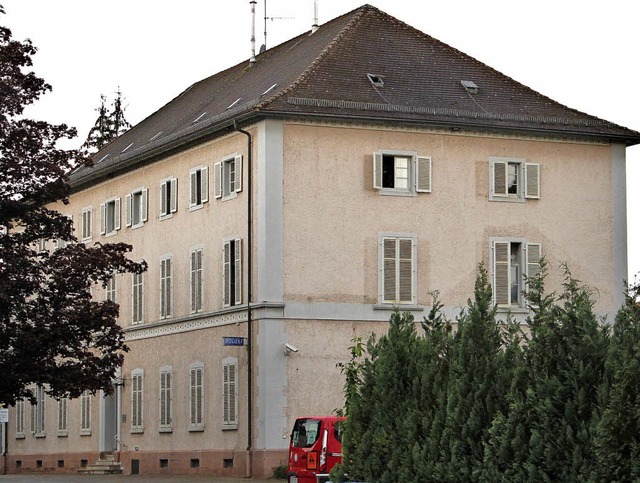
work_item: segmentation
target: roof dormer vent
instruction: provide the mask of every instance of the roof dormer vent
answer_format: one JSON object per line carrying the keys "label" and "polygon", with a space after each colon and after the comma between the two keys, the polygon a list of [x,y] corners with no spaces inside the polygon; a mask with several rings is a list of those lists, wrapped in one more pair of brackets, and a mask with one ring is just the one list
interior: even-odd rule
{"label": "roof dormer vent", "polygon": [[236,106],[240,101],[242,98],[242,96],[231,103],[226,109],[227,110],[229,110]]}
{"label": "roof dormer vent", "polygon": [[375,74],[368,73],[367,76],[370,81],[374,86],[379,87],[385,86],[384,85],[383,76]]}
{"label": "roof dormer vent", "polygon": [[461,80],[461,83],[463,86],[467,91],[468,92],[473,94],[477,93],[479,88],[478,87],[473,81],[467,80]]}

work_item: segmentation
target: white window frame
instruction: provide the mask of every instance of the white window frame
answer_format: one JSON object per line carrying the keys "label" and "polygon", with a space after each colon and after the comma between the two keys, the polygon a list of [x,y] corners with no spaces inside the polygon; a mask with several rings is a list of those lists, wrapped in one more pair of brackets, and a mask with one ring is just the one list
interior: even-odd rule
{"label": "white window frame", "polygon": [[223,359],[222,390],[222,411],[223,415],[222,430],[238,430],[238,359],[234,357],[228,357]]}
{"label": "white window frame", "polygon": [[36,404],[31,404],[30,419],[31,417],[31,432],[37,437],[46,437],[45,428],[45,394],[43,385],[39,385],[34,388]]}
{"label": "white window frame", "polygon": [[224,241],[222,253],[223,275],[223,306],[226,307],[241,305],[243,292],[242,281],[242,262],[243,258],[242,253],[243,248],[241,238],[232,238]]}
{"label": "white window frame", "polygon": [[159,432],[173,432],[173,416],[172,393],[173,382],[172,369],[170,366],[163,366],[160,368],[159,381]]}
{"label": "white window frame", "polygon": [[178,208],[178,180],[174,176],[161,180],[160,187],[160,200],[159,211],[161,220],[171,218]]}
{"label": "white window frame", "polygon": [[119,197],[113,197],[108,199],[100,205],[101,215],[101,235],[108,237],[116,234],[121,227],[121,201]]}
{"label": "white window frame", "polygon": [[69,398],[60,398],[57,402],[57,435],[60,437],[64,437],[68,436],[68,406]]}
{"label": "white window frame", "polygon": [[[373,153],[373,186],[381,195],[410,196],[415,196],[419,193],[430,193],[432,190],[432,159],[428,156],[420,156],[414,151],[390,150],[379,150]],[[389,162],[389,158],[394,158],[394,186],[385,186],[384,167],[386,162]],[[397,160],[406,159],[407,162],[406,171],[401,177],[401,168],[397,166]],[[399,179],[406,179],[406,187],[398,187],[397,183]]]}
{"label": "white window frame", "polygon": [[24,399],[19,399],[21,400],[16,401],[15,412],[15,420],[16,418],[15,427],[15,435],[16,439],[24,439],[26,435],[25,432],[25,423],[26,405]]}
{"label": "white window frame", "polygon": [[148,189],[142,187],[134,190],[125,196],[125,222],[126,226],[134,229],[142,227],[148,219]]}
{"label": "white window frame", "polygon": [[[378,300],[380,304],[387,305],[415,305],[417,301],[417,235],[413,233],[407,233],[385,232],[378,235]],[[398,282],[403,274],[406,281],[406,276],[400,256],[400,247],[406,243],[410,243],[411,257],[410,264],[410,270],[411,296],[407,298],[402,299],[401,294],[401,283]],[[391,258],[386,256],[385,247],[391,243],[395,243],[394,263],[392,268],[389,262]],[[392,299],[386,296],[387,290],[387,285],[390,281],[392,275],[394,282],[394,291],[395,295]],[[389,271],[393,268],[393,272]]]}
{"label": "white window frame", "polygon": [[197,247],[192,249],[190,256],[190,313],[197,313],[203,311],[204,297],[204,258],[203,247]]}
{"label": "white window frame", "polygon": [[214,179],[214,195],[217,199],[221,198],[224,201],[238,197],[238,193],[242,191],[243,171],[243,159],[242,155],[234,154],[227,157],[220,162],[214,164],[214,169],[213,173]]}
{"label": "white window frame", "polygon": [[81,216],[81,242],[90,242],[93,237],[93,210],[92,206],[82,208]]}
{"label": "white window frame", "polygon": [[90,436],[92,432],[92,395],[89,390],[85,390],[80,396],[80,436]]}
{"label": "white window frame", "polygon": [[[67,247],[68,243],[67,241],[60,238],[56,238],[54,241],[54,248],[55,250],[60,249]],[[71,214],[67,214],[63,216],[65,216],[71,221],[73,220],[73,216]]]}
{"label": "white window frame", "polygon": [[172,255],[166,255],[160,258],[160,278],[159,311],[160,309],[159,318],[162,319],[167,319],[172,317],[173,313],[173,259]]}
{"label": "white window frame", "polygon": [[132,325],[136,325],[144,323],[144,316],[145,312],[144,307],[144,273],[132,273],[132,316],[131,321]]}
{"label": "white window frame", "polygon": [[117,289],[116,274],[114,273],[111,277],[107,283],[105,287],[105,300],[110,301],[117,302]]}
{"label": "white window frame", "polygon": [[130,430],[131,433],[144,433],[144,369],[134,369],[131,373],[131,407]]}
{"label": "white window frame", "polygon": [[[527,242],[525,238],[513,237],[495,237],[489,239],[490,255],[490,276],[493,292],[493,300],[499,310],[515,311],[528,311],[526,301],[521,293],[526,290],[526,278],[535,276],[539,271],[539,262],[542,256],[542,247],[540,243]],[[512,247],[515,243],[520,246],[520,253],[517,261],[520,268],[517,303],[512,303],[511,299],[512,281],[512,263],[511,259]]]}
{"label": "white window frame", "polygon": [[[499,157],[493,156],[489,158],[489,200],[493,201],[514,202],[524,202],[529,199],[540,199],[540,179],[541,167],[539,163],[529,163],[525,158]],[[516,167],[517,187],[515,193],[509,193],[508,190],[509,177],[508,172],[509,166]]]}
{"label": "white window frame", "polygon": [[204,365],[201,361],[190,364],[189,373],[189,431],[203,431],[205,426],[204,415]]}
{"label": "white window frame", "polygon": [[[209,187],[208,178],[208,167],[201,165],[190,170],[189,178],[190,180],[190,186],[189,209],[190,211],[202,208],[207,201],[208,203],[208,191]],[[198,198],[198,194],[200,194],[199,200]]]}

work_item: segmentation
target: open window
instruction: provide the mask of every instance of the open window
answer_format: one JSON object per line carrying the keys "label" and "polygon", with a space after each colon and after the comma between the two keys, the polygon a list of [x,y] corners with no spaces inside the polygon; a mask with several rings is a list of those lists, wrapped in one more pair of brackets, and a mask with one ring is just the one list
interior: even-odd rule
{"label": "open window", "polygon": [[500,308],[509,309],[527,308],[523,294],[526,289],[526,278],[535,276],[539,271],[539,265],[542,254],[540,243],[528,243],[522,239],[493,239],[491,243],[491,260],[494,301]]}
{"label": "open window", "polygon": [[411,195],[418,193],[430,193],[432,186],[432,162],[430,157],[418,156],[415,152],[392,151],[377,151],[373,155],[374,188],[382,194]]}
{"label": "open window", "polygon": [[537,163],[527,163],[525,159],[490,157],[490,188],[489,199],[493,201],[519,201],[523,202],[527,199],[540,199],[540,165]]}

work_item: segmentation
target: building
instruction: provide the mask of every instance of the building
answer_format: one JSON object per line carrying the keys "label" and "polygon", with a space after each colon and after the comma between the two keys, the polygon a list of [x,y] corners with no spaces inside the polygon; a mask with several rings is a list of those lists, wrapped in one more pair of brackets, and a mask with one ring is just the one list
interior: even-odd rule
{"label": "building", "polygon": [[[427,312],[436,289],[451,316],[471,297],[478,264],[483,261],[490,271],[496,302],[502,311],[523,319],[527,312],[521,296],[525,278],[544,255],[553,267],[565,261],[579,279],[598,289],[597,311],[611,314],[622,304],[626,257],[625,148],[640,142],[639,133],[563,106],[367,4],[227,70],[200,81],[99,152],[94,166],[73,173],[71,204],[58,208],[76,221],[78,240],[85,243],[119,241],[133,244],[132,258],[149,262],[149,270],[141,276],[115,277],[111,286],[95,295],[117,300],[129,347],[113,396],[56,401],[39,394],[40,405],[19,404],[12,412],[8,435],[8,471],[72,471],[93,464],[103,452],[114,452],[126,473],[270,475],[274,466],[285,462],[289,431],[296,415],[328,412],[342,405],[342,380],[335,363],[347,360],[351,338],[383,330],[394,306],[411,312],[420,320]],[[548,284],[559,288],[562,274],[552,270]]]}

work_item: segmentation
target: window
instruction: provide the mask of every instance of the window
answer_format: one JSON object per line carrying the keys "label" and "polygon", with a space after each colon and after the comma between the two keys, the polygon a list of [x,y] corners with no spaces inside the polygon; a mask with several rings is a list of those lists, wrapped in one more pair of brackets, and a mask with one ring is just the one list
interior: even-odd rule
{"label": "window", "polygon": [[190,406],[190,416],[189,431],[202,431],[204,428],[204,420],[203,418],[204,410],[203,374],[203,363],[193,363],[190,368],[190,380],[189,378],[190,392],[189,400]]}
{"label": "window", "polygon": [[241,282],[242,271],[241,260],[242,256],[241,239],[233,239],[225,242],[223,250],[223,306],[232,306],[242,304],[242,286]]}
{"label": "window", "polygon": [[164,319],[172,316],[172,302],[173,294],[172,271],[172,258],[169,256],[160,260],[160,318]]}
{"label": "window", "polygon": [[540,165],[536,163],[527,163],[525,159],[490,157],[490,188],[489,199],[493,201],[525,201],[525,199],[540,199]]}
{"label": "window", "polygon": [[384,234],[379,237],[379,302],[385,304],[416,304],[416,240],[415,235],[391,234]]}
{"label": "window", "polygon": [[[67,247],[68,243],[67,241],[62,239],[63,238],[57,238],[53,240],[54,244],[54,249],[61,249]],[[72,215],[68,214],[67,215],[63,215],[70,221],[72,221]]]}
{"label": "window", "polygon": [[171,217],[171,215],[177,211],[177,178],[167,178],[160,183],[160,219]]}
{"label": "window", "polygon": [[107,236],[114,235],[120,228],[120,198],[111,198],[101,205],[101,234]]}
{"label": "window", "polygon": [[15,429],[16,433],[16,438],[20,439],[25,437],[25,402],[23,399],[16,401],[15,411],[16,417],[15,415],[16,423]]}
{"label": "window", "polygon": [[160,400],[160,420],[159,424],[160,428],[160,432],[170,432],[172,429],[172,373],[170,367],[162,367],[160,370],[160,392],[159,396]]}
{"label": "window", "polygon": [[137,369],[132,371],[131,378],[131,432],[143,432],[144,427],[143,426],[143,379],[144,373],[142,369]]}
{"label": "window", "polygon": [[190,263],[190,296],[191,303],[190,307],[191,313],[196,313],[202,311],[203,305],[203,249],[199,248],[191,252]]}
{"label": "window", "polygon": [[238,423],[238,419],[237,414],[238,410],[237,403],[238,396],[237,391],[237,359],[232,357],[223,360],[223,429],[237,429]]}
{"label": "window", "polygon": [[58,400],[57,417],[57,432],[58,436],[67,436],[68,426],[68,398],[62,398]]}
{"label": "window", "polygon": [[38,253],[43,253],[47,251],[47,240],[43,238],[41,238],[37,240],[37,248],[36,248]]}
{"label": "window", "polygon": [[491,260],[494,301],[500,308],[525,308],[526,306],[523,296],[525,289],[526,278],[534,276],[539,272],[539,264],[541,257],[541,245],[537,243],[527,243],[521,239],[492,239],[491,244]]}
{"label": "window", "polygon": [[44,386],[38,385],[35,389],[35,393],[36,403],[31,405],[31,432],[37,436],[45,436],[45,399]]}
{"label": "window", "polygon": [[147,221],[148,213],[148,189],[140,188],[125,196],[125,212],[126,226],[128,227],[137,228],[142,226]]}
{"label": "window", "polygon": [[80,435],[91,435],[91,406],[92,396],[90,391],[84,390],[80,397]]}
{"label": "window", "polygon": [[204,203],[208,201],[208,167],[199,167],[190,170],[190,203],[189,208],[192,209],[200,208]]}
{"label": "window", "polygon": [[215,197],[225,199],[236,197],[238,192],[242,191],[242,155],[236,155],[214,165],[214,185]]}
{"label": "window", "polygon": [[84,242],[92,240],[92,207],[87,207],[82,209],[81,230],[81,240]]}
{"label": "window", "polygon": [[143,323],[144,319],[144,296],[143,273],[134,273],[132,276],[132,325]]}
{"label": "window", "polygon": [[432,163],[430,157],[422,157],[413,152],[398,151],[392,152],[378,151],[373,154],[374,166],[374,188],[378,190],[383,194],[412,195],[416,193],[431,192],[431,169]]}
{"label": "window", "polygon": [[109,280],[105,288],[105,300],[116,302],[116,278],[115,273]]}

